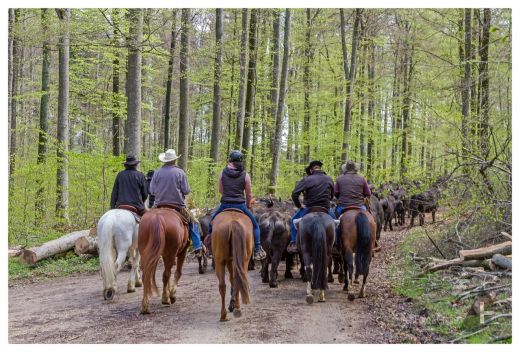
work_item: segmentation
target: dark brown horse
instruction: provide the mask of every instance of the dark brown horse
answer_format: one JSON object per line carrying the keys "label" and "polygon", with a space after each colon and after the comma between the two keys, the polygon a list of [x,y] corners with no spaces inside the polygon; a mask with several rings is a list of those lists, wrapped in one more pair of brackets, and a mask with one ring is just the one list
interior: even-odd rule
{"label": "dark brown horse", "polygon": [[352,209],[344,212],[340,219],[342,250],[345,274],[349,273],[345,278],[345,282],[343,290],[347,291],[349,300],[355,299],[354,294],[349,293],[349,280],[352,281],[353,271],[353,255],[355,252],[355,262],[356,270],[354,283],[358,283],[358,279],[359,275],[363,275],[363,281],[359,296],[360,298],[365,297],[365,287],[372,255],[372,249],[375,248],[376,232],[376,224],[373,217],[369,212],[358,209]]}
{"label": "dark brown horse", "polygon": [[[163,283],[162,303],[167,305],[175,303],[177,285],[182,273],[182,268],[185,258],[188,245],[188,228],[180,214],[173,209],[155,208],[144,214],[139,227],[138,246],[141,257],[141,265],[143,273],[142,280],[143,278],[144,291],[141,309],[142,314],[149,314],[149,299],[152,293],[158,292],[155,276],[157,266],[161,256],[164,262]],[[173,282],[170,281],[172,268],[176,263],[176,267]]]}
{"label": "dark brown horse", "polygon": [[224,321],[228,320],[225,305],[226,286],[225,279],[225,269],[227,266],[231,287],[231,296],[228,309],[237,317],[241,316],[240,305],[240,295],[243,304],[249,304],[249,286],[247,273],[248,269],[248,263],[251,257],[253,248],[253,226],[249,218],[241,212],[237,211],[223,211],[216,216],[213,221],[213,228],[211,238],[211,243],[216,274],[219,282],[219,290],[221,298],[221,314],[220,321]]}

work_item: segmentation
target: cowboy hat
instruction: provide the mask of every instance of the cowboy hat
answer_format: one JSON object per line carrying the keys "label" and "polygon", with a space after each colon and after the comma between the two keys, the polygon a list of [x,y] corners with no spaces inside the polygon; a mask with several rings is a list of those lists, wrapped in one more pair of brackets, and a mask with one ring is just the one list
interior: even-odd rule
{"label": "cowboy hat", "polygon": [[170,162],[175,160],[179,158],[180,156],[181,155],[177,155],[175,150],[171,149],[169,149],[164,153],[160,153],[159,158],[160,161],[165,162]]}
{"label": "cowboy hat", "polygon": [[140,161],[136,159],[136,157],[132,155],[127,155],[126,157],[126,161],[122,163],[124,164],[122,165],[127,165],[131,166],[136,165],[140,163]]}

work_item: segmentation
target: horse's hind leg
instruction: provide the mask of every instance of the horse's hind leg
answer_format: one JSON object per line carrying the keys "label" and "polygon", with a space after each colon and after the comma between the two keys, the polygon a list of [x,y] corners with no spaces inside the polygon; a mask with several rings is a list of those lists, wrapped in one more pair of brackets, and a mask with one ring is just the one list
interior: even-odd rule
{"label": "horse's hind leg", "polygon": [[180,280],[182,273],[182,268],[185,260],[186,252],[187,248],[178,255],[177,260],[177,264],[176,269],[174,275],[173,285],[170,288],[169,296],[172,304],[176,302],[176,292],[179,280]]}
{"label": "horse's hind leg", "polygon": [[218,288],[219,286],[219,291],[221,298],[221,314],[220,321],[226,321],[228,320],[227,316],[227,312],[225,306],[226,285],[225,282],[225,267],[223,263],[215,263],[215,272],[219,283]]}
{"label": "horse's hind leg", "polygon": [[366,268],[366,270],[363,276],[363,280],[359,295],[359,298],[364,298],[365,296],[365,287],[366,281],[368,276],[369,268]]}
{"label": "horse's hind leg", "polygon": [[269,286],[272,288],[276,288],[278,285],[277,279],[278,275],[278,272],[277,272],[280,260],[281,253],[277,250],[274,250],[272,256],[271,261],[271,265]]}
{"label": "horse's hind leg", "polygon": [[141,274],[140,261],[141,259],[139,251],[136,248],[135,253],[135,259],[133,267],[135,266],[135,287],[142,287],[143,285],[142,279],[141,278]]}
{"label": "horse's hind leg", "polygon": [[286,256],[286,265],[284,277],[290,279],[294,278],[293,277],[291,270],[291,266],[293,263],[294,254],[289,254],[289,252]]}
{"label": "horse's hind leg", "polygon": [[325,291],[324,289],[320,289],[318,302],[325,302]]}
{"label": "horse's hind leg", "polygon": [[333,283],[334,281],[334,279],[332,271],[332,267],[333,263],[332,260],[332,256],[329,256],[327,268],[328,270],[328,275],[327,279],[329,283]]}
{"label": "horse's hind leg", "polygon": [[139,254],[136,248],[130,248],[129,253],[132,264],[128,281],[127,287],[127,291],[128,293],[135,292],[136,282],[136,274],[139,270],[139,261],[138,263]]}
{"label": "horse's hind leg", "polygon": [[164,266],[163,279],[163,284],[162,303],[166,305],[170,305],[171,304],[170,295],[170,288],[171,270],[173,266],[176,257],[168,253],[167,255],[163,255]]}

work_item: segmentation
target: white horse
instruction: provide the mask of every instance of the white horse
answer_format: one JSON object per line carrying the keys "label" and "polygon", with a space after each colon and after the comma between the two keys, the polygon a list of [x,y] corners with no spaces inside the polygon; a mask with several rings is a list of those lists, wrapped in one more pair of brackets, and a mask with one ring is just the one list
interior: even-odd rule
{"label": "white horse", "polygon": [[137,246],[138,231],[139,225],[130,211],[121,209],[112,209],[105,213],[100,219],[97,226],[99,258],[103,283],[103,295],[105,300],[112,300],[117,289],[117,283],[116,276],[122,267],[128,253],[132,266],[128,283],[127,292],[135,292],[135,287],[141,287],[142,283],[140,273],[140,255]]}

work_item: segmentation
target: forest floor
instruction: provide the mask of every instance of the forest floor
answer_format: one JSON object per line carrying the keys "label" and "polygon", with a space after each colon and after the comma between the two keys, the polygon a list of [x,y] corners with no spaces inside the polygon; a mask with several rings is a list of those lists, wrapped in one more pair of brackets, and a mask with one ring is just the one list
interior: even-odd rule
{"label": "forest floor", "polygon": [[[393,278],[400,273],[395,271],[394,264],[400,244],[408,230],[383,233],[381,240],[382,251],[373,259],[366,290],[367,297],[349,302],[336,277],[326,294],[326,302],[309,305],[305,302],[305,285],[300,279],[297,270],[293,270],[294,279],[284,279],[284,264],[279,267],[279,288],[273,288],[261,283],[258,264],[256,271],[249,271],[251,298],[251,304],[242,307],[242,317],[237,318],[230,314],[230,322],[219,322],[220,302],[216,278],[211,268],[203,275],[198,274],[196,261],[185,265],[177,293],[177,302],[170,306],[161,305],[160,297],[153,297],[151,301],[151,315],[139,315],[142,288],[138,288],[136,293],[118,292],[113,301],[104,301],[102,295],[102,283],[99,273],[85,273],[45,281],[13,280],[9,282],[9,343],[424,343],[443,342],[425,327],[425,319],[417,311],[410,299],[397,295],[392,287]],[[118,275],[118,288],[125,288],[129,270],[125,270]],[[157,283],[161,283],[162,270],[157,271]]]}

